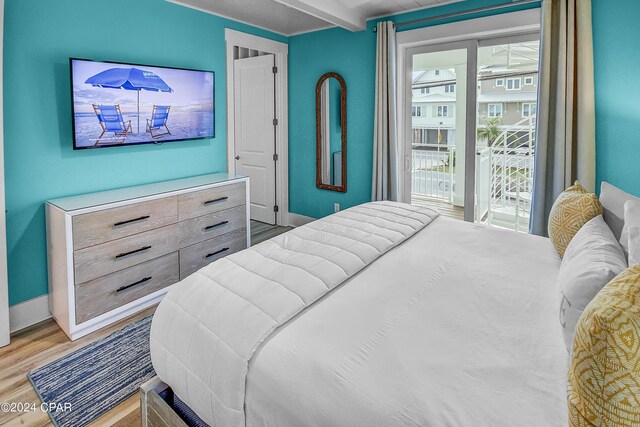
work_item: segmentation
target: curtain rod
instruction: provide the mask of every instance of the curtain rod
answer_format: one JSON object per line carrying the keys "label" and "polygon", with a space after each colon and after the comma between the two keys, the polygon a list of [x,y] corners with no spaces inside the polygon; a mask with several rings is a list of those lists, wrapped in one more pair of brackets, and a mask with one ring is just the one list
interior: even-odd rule
{"label": "curtain rod", "polygon": [[[398,23],[394,23],[394,27],[399,27],[434,21],[449,18],[473,14],[481,12],[497,10],[514,6],[540,2],[540,0],[516,0],[512,2],[490,6],[481,7],[477,8],[430,17],[408,21]],[[377,26],[375,26],[372,31],[377,33]]]}

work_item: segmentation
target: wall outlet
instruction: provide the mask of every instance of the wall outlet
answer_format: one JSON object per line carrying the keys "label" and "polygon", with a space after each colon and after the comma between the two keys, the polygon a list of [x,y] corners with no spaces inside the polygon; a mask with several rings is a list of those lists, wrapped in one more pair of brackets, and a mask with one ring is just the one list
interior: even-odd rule
{"label": "wall outlet", "polygon": [[340,204],[338,203],[334,203],[334,212],[336,212],[336,213],[340,211]]}

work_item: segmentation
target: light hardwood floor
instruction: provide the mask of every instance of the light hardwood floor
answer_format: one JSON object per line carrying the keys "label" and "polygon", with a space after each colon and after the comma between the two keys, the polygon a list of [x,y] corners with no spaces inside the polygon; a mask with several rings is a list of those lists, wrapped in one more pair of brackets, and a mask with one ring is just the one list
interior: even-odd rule
{"label": "light hardwood floor", "polygon": [[[11,344],[0,349],[0,402],[33,403],[39,407],[41,401],[26,376],[29,371],[40,367],[106,336],[132,322],[153,313],[156,308],[151,308],[108,327],[72,342],[67,337],[54,321],[50,319],[18,332],[12,336]],[[139,395],[135,394],[93,422],[90,426],[116,426],[121,427],[140,426]],[[52,424],[47,414],[41,411],[20,413],[0,413],[0,426],[51,426]],[[289,230],[292,227],[282,227],[251,221],[252,244],[256,244]]]}

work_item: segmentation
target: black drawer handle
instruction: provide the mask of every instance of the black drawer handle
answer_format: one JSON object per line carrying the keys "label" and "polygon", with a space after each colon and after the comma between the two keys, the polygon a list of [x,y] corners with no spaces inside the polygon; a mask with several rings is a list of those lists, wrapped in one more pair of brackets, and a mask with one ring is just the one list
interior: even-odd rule
{"label": "black drawer handle", "polygon": [[113,224],[114,227],[116,227],[131,223],[141,221],[150,218],[149,214],[138,218],[133,219],[119,222]]}
{"label": "black drawer handle", "polygon": [[229,198],[226,196],[215,199],[204,201],[204,205],[207,205],[225,200]]}
{"label": "black drawer handle", "polygon": [[223,221],[221,222],[213,225],[207,226],[203,229],[206,231],[207,231],[226,224],[230,221]]}
{"label": "black drawer handle", "polygon": [[121,253],[115,256],[116,259],[124,257],[130,255],[140,252],[145,251],[151,248],[153,246],[144,246],[144,247],[131,251],[123,253]]}
{"label": "black drawer handle", "polygon": [[138,281],[128,285],[122,286],[120,288],[116,289],[116,293],[123,291],[130,288],[144,283],[147,282],[153,278],[150,276],[148,277],[146,277]]}
{"label": "black drawer handle", "polygon": [[205,259],[207,259],[211,257],[227,251],[229,250],[229,247],[226,247],[222,249],[212,253],[207,254],[205,257]]}

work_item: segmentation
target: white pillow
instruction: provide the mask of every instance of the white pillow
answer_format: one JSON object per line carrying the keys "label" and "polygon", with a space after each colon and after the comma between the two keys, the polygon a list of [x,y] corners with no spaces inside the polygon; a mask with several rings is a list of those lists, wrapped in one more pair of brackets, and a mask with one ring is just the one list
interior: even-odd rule
{"label": "white pillow", "polygon": [[560,292],[560,321],[567,350],[570,354],[575,329],[581,314],[587,305],[604,286],[616,276],[627,268],[626,258],[617,240],[600,214],[588,222],[581,228],[568,245],[561,264],[557,281]]}
{"label": "white pillow", "polygon": [[640,264],[640,199],[634,199],[626,201],[625,205],[625,211],[624,218],[625,222],[621,238],[621,242],[626,241],[626,245],[629,256],[629,266],[633,265]]}
{"label": "white pillow", "polygon": [[[616,187],[608,183],[603,181],[601,185],[601,191],[599,197],[600,201],[603,206],[604,212],[603,216],[605,221],[615,236],[616,240],[621,241],[621,236],[624,224],[624,206],[627,200],[633,199],[640,200],[632,195],[627,193]],[[627,243],[626,242],[622,245],[626,247]]]}

